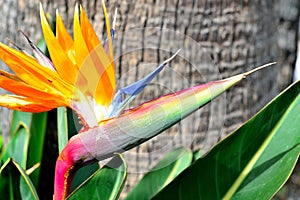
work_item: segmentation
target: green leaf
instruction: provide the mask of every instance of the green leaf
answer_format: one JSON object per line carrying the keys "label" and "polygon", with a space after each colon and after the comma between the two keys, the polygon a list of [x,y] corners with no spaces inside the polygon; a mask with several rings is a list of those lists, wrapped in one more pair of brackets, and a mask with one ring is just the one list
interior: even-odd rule
{"label": "green leaf", "polygon": [[204,151],[201,149],[199,149],[193,152],[193,162],[198,159],[204,155]]}
{"label": "green leaf", "polygon": [[0,179],[1,177],[0,186],[1,198],[6,199],[22,199],[22,200],[26,199],[30,200],[39,199],[36,191],[30,179],[23,168],[16,162],[10,158],[1,166],[0,171]]}
{"label": "green leaf", "polygon": [[217,145],[205,156],[199,159],[182,173],[161,192],[153,199],[223,199],[269,199],[276,193],[289,177],[294,167],[299,155],[300,147],[300,81],[291,86],[277,97],[250,120]]}
{"label": "green leaf", "polygon": [[61,152],[67,143],[68,139],[68,124],[67,115],[67,111],[66,107],[60,107],[58,108],[57,109],[57,123],[58,137],[58,141],[59,153]]}
{"label": "green leaf", "polygon": [[31,122],[32,118],[32,113],[16,111],[13,111],[13,114],[11,124],[10,131],[10,135],[14,135],[16,131],[16,130],[19,126],[20,122],[22,122],[28,126],[26,127],[30,127]]}
{"label": "green leaf", "polygon": [[[43,150],[45,134],[46,131],[47,113],[40,113],[36,114],[14,111],[13,116],[11,127],[11,135],[12,137],[3,153],[1,157],[2,162],[6,161],[8,158],[12,158],[21,165],[23,169],[30,168],[36,164],[41,162]],[[40,169],[38,167],[30,176],[35,186],[37,186],[39,177],[39,173]]]}
{"label": "green leaf", "polygon": [[73,191],[68,199],[71,200],[83,199],[96,200],[113,200],[118,199],[120,194],[123,189],[126,179],[127,175],[126,170],[127,170],[127,166],[125,161],[121,155],[115,157],[106,165],[102,168],[96,171],[96,173],[89,179],[78,188],[74,191]]}
{"label": "green leaf", "polygon": [[[30,126],[30,136],[28,154],[27,168],[31,168],[33,166],[38,163],[41,163],[43,154],[44,143],[46,131],[47,123],[47,117],[48,113],[46,112],[42,112],[44,113],[38,113],[32,114],[32,118]],[[39,166],[34,172],[30,174],[30,177],[35,186],[37,187],[39,179],[40,170]]]}
{"label": "green leaf", "polygon": [[157,165],[141,179],[125,198],[127,200],[131,200],[135,199],[140,200],[145,199],[149,199],[156,194],[163,188],[168,184],[179,174],[191,164],[193,155],[191,151],[184,148],[178,148],[165,155],[163,159],[159,161]]}
{"label": "green leaf", "polygon": [[99,168],[100,167],[98,163],[96,161],[96,163],[88,165],[85,166],[79,169],[76,173],[72,181],[71,190],[72,191],[78,187],[90,177],[96,172]]}
{"label": "green leaf", "polygon": [[82,129],[82,124],[80,124],[80,120],[74,120],[74,116],[78,116],[73,112],[73,110],[69,108],[67,108],[67,114],[68,130],[68,134],[69,138],[79,133],[77,132]]}
{"label": "green leaf", "polygon": [[1,157],[2,163],[6,161],[8,158],[12,158],[24,168],[26,168],[28,147],[29,141],[29,130],[27,126],[27,125],[22,122],[19,122],[19,126],[16,128],[16,132],[13,136],[11,140],[9,142]]}
{"label": "green leaf", "polygon": [[[2,154],[3,142],[3,137],[1,127],[0,128],[0,158]],[[1,162],[0,161],[0,163],[1,163]]]}

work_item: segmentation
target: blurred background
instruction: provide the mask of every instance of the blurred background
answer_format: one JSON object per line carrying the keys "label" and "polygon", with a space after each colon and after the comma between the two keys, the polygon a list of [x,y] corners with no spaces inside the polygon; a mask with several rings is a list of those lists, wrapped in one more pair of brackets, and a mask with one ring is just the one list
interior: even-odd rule
{"label": "blurred background", "polygon": [[[184,146],[194,149],[202,149],[206,152],[224,136],[237,128],[292,82],[296,64],[299,35],[299,24],[300,2],[296,0],[269,0],[263,1],[255,0],[251,1],[245,0],[236,1],[222,0],[151,0],[125,1],[109,0],[106,4],[111,20],[116,8],[118,8],[114,47],[115,59],[115,65],[119,87],[125,86],[143,77],[178,50],[182,49],[181,53],[171,63],[135,101],[132,106],[159,96],[209,81],[228,77],[240,73],[269,62],[277,61],[277,65],[251,76],[208,105],[187,118],[167,131],[125,154],[126,159],[129,165],[129,177],[125,190],[129,188],[167,152],[178,146]],[[1,0],[0,5],[0,41],[9,44],[7,38],[26,49],[28,47],[18,30],[22,30],[36,43],[41,37],[42,33],[39,20],[39,1],[33,0]],[[81,4],[89,17],[99,37],[104,41],[106,32],[101,4],[101,0],[61,1],[41,0],[45,11],[54,16],[57,8],[60,13],[67,28],[72,33],[73,14],[76,2]],[[48,117],[48,127],[44,152],[46,165],[41,166],[46,183],[52,185],[53,174],[51,170],[58,154],[56,142],[56,114],[53,110]],[[300,199],[300,167],[298,166],[288,182],[275,198],[280,199]],[[0,125],[4,134],[8,133],[11,112],[7,109],[0,107]],[[0,69],[9,69],[0,61]],[[41,186],[40,191],[48,186]],[[48,195],[52,195],[52,191],[48,191]],[[300,72],[300,60],[298,66]]]}

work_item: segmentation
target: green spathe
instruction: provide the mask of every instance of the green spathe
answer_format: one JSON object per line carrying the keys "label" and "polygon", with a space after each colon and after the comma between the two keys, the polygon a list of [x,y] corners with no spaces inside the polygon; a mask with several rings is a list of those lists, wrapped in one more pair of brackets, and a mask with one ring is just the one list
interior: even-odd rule
{"label": "green spathe", "polygon": [[167,197],[171,199],[255,199],[270,199],[276,193],[289,177],[299,156],[300,145],[300,81],[291,86],[278,96],[250,120],[217,145],[205,156],[199,159],[163,190],[153,199],[163,199]]}

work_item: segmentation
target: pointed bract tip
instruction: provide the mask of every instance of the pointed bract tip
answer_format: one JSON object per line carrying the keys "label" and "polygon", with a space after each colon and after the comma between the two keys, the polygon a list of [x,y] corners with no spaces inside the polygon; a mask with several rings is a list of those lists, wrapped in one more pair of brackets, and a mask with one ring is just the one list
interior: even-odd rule
{"label": "pointed bract tip", "polygon": [[46,21],[48,23],[46,18],[42,4],[41,2],[40,5],[40,18],[42,26]]}
{"label": "pointed bract tip", "polygon": [[41,2],[39,3],[40,11],[43,10],[43,7]]}
{"label": "pointed bract tip", "polygon": [[118,10],[116,7],[114,17],[112,25],[112,29],[115,30],[116,25],[117,11]]}
{"label": "pointed bract tip", "polygon": [[83,8],[81,4],[79,6],[79,12],[80,16],[84,13],[85,13]]}
{"label": "pointed bract tip", "polygon": [[74,19],[73,24],[74,27],[76,22],[77,23],[80,24],[79,17],[80,13],[79,12],[79,8],[78,3],[76,3],[74,12],[74,16],[73,21]]}
{"label": "pointed bract tip", "polygon": [[79,12],[78,6],[78,3],[75,4],[75,8],[74,15],[76,14],[77,16]]}
{"label": "pointed bract tip", "polygon": [[57,17],[60,16],[58,7],[56,10],[56,15]]}
{"label": "pointed bract tip", "polygon": [[268,63],[253,69],[245,73],[243,73],[243,77],[244,76],[243,78],[246,78],[247,76],[255,72],[265,68],[273,65],[277,63],[278,62],[270,62],[272,63]]}
{"label": "pointed bract tip", "polygon": [[175,54],[174,54],[168,59],[163,62],[166,64],[172,60],[172,58],[173,60],[175,56],[177,56],[182,49],[180,49],[176,51]]}
{"label": "pointed bract tip", "polygon": [[102,5],[105,17],[106,18],[107,17],[107,13],[106,9],[105,0],[102,0]]}
{"label": "pointed bract tip", "polygon": [[43,11],[43,7],[41,1],[39,5],[40,11],[40,15],[42,15]]}

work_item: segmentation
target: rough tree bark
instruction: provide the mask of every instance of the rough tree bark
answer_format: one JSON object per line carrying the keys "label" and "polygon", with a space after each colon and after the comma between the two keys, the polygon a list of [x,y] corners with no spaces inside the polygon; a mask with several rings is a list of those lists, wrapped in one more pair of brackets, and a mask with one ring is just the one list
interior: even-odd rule
{"label": "rough tree bark", "polygon": [[[268,62],[278,61],[278,65],[248,78],[212,103],[176,125],[166,132],[144,144],[126,153],[130,173],[128,187],[134,183],[146,171],[167,151],[176,146],[185,146],[208,149],[223,136],[236,128],[243,122],[248,119],[290,82],[296,55],[296,35],[297,26],[294,22],[296,18],[290,19],[286,13],[293,9],[295,15],[299,17],[299,6],[297,0],[283,1],[278,0],[252,1],[243,0],[239,1],[190,0],[186,1],[180,0],[140,0],[135,2],[111,0],[107,4],[108,10],[112,15],[115,8],[118,8],[115,49],[117,74],[120,87],[139,79],[178,49],[182,48],[181,54],[158,77],[150,87],[139,97],[135,103],[151,99],[165,93],[182,89],[197,84],[215,79],[224,78],[239,73]],[[24,40],[17,30],[21,29],[35,42],[41,37],[41,31],[38,13],[38,1],[32,0],[5,0],[0,2],[0,40],[6,42],[6,37],[19,44],[23,45]],[[71,31],[75,1],[64,1],[42,0],[44,9],[52,14],[58,8],[67,26]],[[80,1],[91,20],[100,37],[105,38],[104,26],[100,0]],[[1,122],[4,130],[8,129],[9,120],[6,109],[1,110]],[[288,40],[284,37],[278,38],[286,31],[292,32]],[[282,4],[287,5],[286,10],[282,11]]]}

